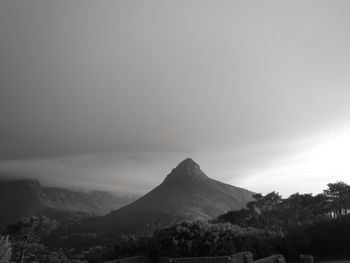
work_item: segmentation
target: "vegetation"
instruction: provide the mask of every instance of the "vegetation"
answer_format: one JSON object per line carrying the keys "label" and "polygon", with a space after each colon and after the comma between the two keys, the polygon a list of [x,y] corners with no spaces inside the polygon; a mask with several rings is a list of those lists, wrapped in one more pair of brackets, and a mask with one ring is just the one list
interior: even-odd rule
{"label": "vegetation", "polygon": [[342,259],[350,257],[349,251],[350,243],[350,216],[343,216],[343,217],[331,220],[328,220],[317,222],[310,224],[301,225],[290,228],[286,236],[286,242],[287,254],[292,257],[303,253],[317,255],[323,257],[341,257]]}
{"label": "vegetation", "polygon": [[[290,258],[296,257],[300,254],[308,253],[325,257],[339,255],[343,257],[350,257],[350,192],[350,186],[343,182],[329,183],[328,188],[318,195],[296,193],[284,199],[276,192],[272,192],[265,195],[258,194],[254,195],[255,200],[249,203],[246,208],[239,211],[231,211],[210,222],[199,221],[195,222],[183,222],[159,229],[149,228],[142,236],[123,236],[115,246],[115,257],[123,257],[139,255],[147,255],[155,260],[162,256],[173,257],[206,256],[216,256],[227,255],[248,250],[252,252],[256,259],[276,253],[280,253]],[[66,263],[99,263],[104,259],[111,258],[110,250],[99,244],[100,240],[95,233],[70,233],[65,235],[51,235],[51,239],[46,237],[57,227],[58,223],[43,216],[30,216],[8,226],[5,235],[0,237],[0,263],[14,262],[19,263],[29,262]],[[52,241],[52,237],[61,241],[69,240],[66,247],[59,247]]]}
{"label": "vegetation", "polygon": [[[7,236],[0,236],[0,263],[6,263],[10,262],[23,263],[25,262],[38,263],[97,263],[102,262],[102,260],[105,255],[105,247],[101,246],[91,246],[85,249],[79,250],[72,248],[63,248],[55,246],[52,242],[52,237],[48,239],[49,235],[59,226],[57,222],[44,216],[30,216],[9,225],[6,231]],[[81,237],[87,238],[91,234],[86,232],[85,236],[82,232]]]}
{"label": "vegetation", "polygon": [[243,209],[239,211],[231,211],[218,217],[214,222],[228,222],[239,225],[243,227],[251,226],[277,233],[283,238],[284,247],[280,248],[283,253],[288,255],[294,257],[301,253],[310,253],[318,255],[324,255],[349,254],[350,240],[350,186],[343,182],[329,183],[328,188],[318,195],[296,193],[285,199],[283,199],[277,192],[272,192],[264,196],[260,194],[255,195],[255,201],[251,202],[247,205],[247,209]]}
{"label": "vegetation", "polygon": [[246,208],[239,211],[231,211],[210,222],[184,222],[148,233],[139,237],[131,236],[124,236],[116,246],[116,256],[127,256],[139,254],[147,254],[153,257],[167,256],[172,257],[201,256],[213,256],[226,255],[246,250],[250,251],[258,258],[276,253],[280,253],[292,258],[304,253],[325,256],[344,255],[349,256],[350,238],[350,186],[342,182],[328,183],[328,188],[318,195],[296,193],[285,199],[275,192],[271,192],[264,196],[260,194],[254,195],[255,200],[249,203]]}
{"label": "vegetation", "polygon": [[43,237],[47,235],[53,230],[57,227],[57,222],[49,219],[43,216],[30,216],[23,219],[15,223],[8,226],[6,232],[10,235],[13,246],[13,261],[22,263],[28,260],[33,261],[39,261],[39,257],[42,255],[47,255],[46,247],[40,242]]}
{"label": "vegetation", "polygon": [[227,223],[221,223],[215,224],[198,220],[197,222],[183,222],[157,230],[139,237],[132,236],[124,236],[116,246],[116,256],[126,256],[138,254],[148,255],[153,258],[157,258],[161,256],[176,257],[203,256],[217,256],[233,254],[241,251],[250,250],[257,257],[267,256],[278,251],[271,245],[270,240],[274,238],[274,234],[253,228],[245,228]]}
{"label": "vegetation", "polygon": [[218,217],[216,222],[228,222],[239,225],[244,227],[251,226],[261,229],[273,230],[279,232],[287,233],[289,228],[297,226],[319,222],[327,220],[333,220],[348,215],[350,208],[350,186],[342,182],[328,184],[328,189],[324,190],[322,194],[314,196],[311,194],[302,194],[296,193],[285,199],[275,192],[271,192],[264,196],[260,194],[254,195],[255,200],[251,202],[247,205],[247,209],[243,209],[239,211],[231,211]]}
{"label": "vegetation", "polygon": [[10,241],[9,240],[9,236],[1,236],[0,234],[0,263],[6,263],[10,262],[12,254],[12,250]]}

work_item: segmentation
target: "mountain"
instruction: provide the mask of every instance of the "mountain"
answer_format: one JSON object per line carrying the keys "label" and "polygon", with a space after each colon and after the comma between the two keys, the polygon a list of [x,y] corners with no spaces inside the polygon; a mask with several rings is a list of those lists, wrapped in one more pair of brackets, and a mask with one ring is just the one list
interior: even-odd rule
{"label": "mountain", "polygon": [[106,192],[101,191],[83,192],[73,191],[61,188],[46,187],[42,187],[38,180],[12,180],[0,181],[0,229],[2,229],[10,223],[20,219],[25,216],[42,214],[65,222],[75,221],[83,217],[95,215],[104,215],[111,211],[119,208],[135,200],[135,197],[119,196]]}
{"label": "mountain", "polygon": [[191,159],[186,159],[179,164],[165,179],[161,184],[139,199],[130,204],[112,212],[104,217],[96,218],[90,220],[90,227],[98,229],[97,232],[111,236],[117,237],[122,234],[135,233],[140,233],[148,227],[159,227],[185,220],[212,219],[231,210],[238,210],[245,207],[248,202],[253,200],[252,196],[254,193],[245,189],[223,183],[210,178],[203,173],[198,165]]}
{"label": "mountain", "polygon": [[104,215],[125,205],[135,200],[135,197],[123,196],[117,196],[111,193],[102,191],[83,192],[73,191],[61,188],[47,187],[43,187],[44,199],[45,205],[52,208],[62,210],[66,210],[87,213],[97,215]]}

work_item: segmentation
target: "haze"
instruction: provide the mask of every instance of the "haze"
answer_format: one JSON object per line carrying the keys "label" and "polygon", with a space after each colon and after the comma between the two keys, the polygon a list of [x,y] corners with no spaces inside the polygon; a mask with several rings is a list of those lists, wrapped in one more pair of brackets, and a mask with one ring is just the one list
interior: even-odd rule
{"label": "haze", "polygon": [[347,181],[350,170],[346,157],[350,152],[350,3],[346,1],[150,1],[0,1],[0,171],[4,177],[39,177],[45,184],[136,193],[144,193],[155,186],[183,159],[190,157],[200,164],[203,171],[212,178],[263,193],[275,190],[286,196],[297,191],[318,193],[330,182]]}

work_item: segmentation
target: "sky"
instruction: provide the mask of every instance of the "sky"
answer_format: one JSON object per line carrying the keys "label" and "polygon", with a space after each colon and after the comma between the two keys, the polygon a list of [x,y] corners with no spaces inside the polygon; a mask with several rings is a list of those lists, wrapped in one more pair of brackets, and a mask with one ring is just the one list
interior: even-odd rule
{"label": "sky", "polygon": [[173,1],[155,0],[99,1],[55,1],[47,0],[15,1],[0,1],[0,174],[4,177],[38,177],[43,184],[90,189],[101,189],[129,193],[145,193],[157,185],[179,162],[188,157],[193,158],[208,176],[221,181],[264,193],[275,190],[285,196],[295,192],[319,193],[329,182],[342,181],[349,183],[350,165],[347,161],[350,149],[350,1],[230,1],[183,0]]}

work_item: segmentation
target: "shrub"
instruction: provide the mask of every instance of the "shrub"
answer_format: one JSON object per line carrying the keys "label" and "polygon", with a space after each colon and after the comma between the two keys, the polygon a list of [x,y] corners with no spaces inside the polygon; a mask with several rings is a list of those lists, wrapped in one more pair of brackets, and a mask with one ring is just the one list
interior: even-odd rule
{"label": "shrub", "polygon": [[12,253],[11,252],[11,244],[8,236],[0,236],[0,263],[6,263],[10,262]]}
{"label": "shrub", "polygon": [[350,215],[345,217],[341,217],[335,220],[327,220],[310,224],[294,227],[289,229],[287,235],[287,245],[289,250],[289,254],[293,256],[297,254],[306,253],[323,256],[334,256],[339,255],[350,256],[349,246],[350,248]]}
{"label": "shrub", "polygon": [[239,226],[228,223],[221,223],[215,224],[201,221],[195,222],[183,222],[157,230],[147,236],[136,237],[134,236],[124,236],[116,246],[116,252],[117,256],[128,256],[140,254],[146,254],[154,258],[159,258],[160,256],[175,257],[192,257],[229,255],[246,250],[250,250],[257,257],[269,255],[276,252],[272,240],[275,236],[265,231],[252,228],[243,228]]}

